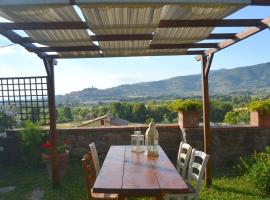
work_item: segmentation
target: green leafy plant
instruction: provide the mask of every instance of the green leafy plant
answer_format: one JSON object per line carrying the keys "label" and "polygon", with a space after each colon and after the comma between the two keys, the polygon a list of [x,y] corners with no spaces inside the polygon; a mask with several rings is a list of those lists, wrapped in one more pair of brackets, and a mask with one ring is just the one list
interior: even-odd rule
{"label": "green leafy plant", "polygon": [[229,124],[233,124],[233,125],[241,123],[241,122],[246,124],[248,123],[250,118],[249,113],[250,112],[246,111],[242,110],[244,111],[233,111],[227,112],[224,118],[224,122]]}
{"label": "green leafy plant", "polygon": [[240,163],[236,166],[239,171],[240,172],[247,175],[248,179],[252,183],[259,189],[263,192],[269,194],[270,194],[270,145],[268,148],[267,146],[265,151],[260,153],[256,153],[256,152],[251,156],[243,158],[240,159]]}
{"label": "green leafy plant", "polygon": [[[61,154],[66,152],[68,150],[68,146],[70,143],[70,141],[68,140],[64,140],[64,143],[62,144],[58,144],[56,145],[57,153]],[[46,142],[42,144],[42,146],[44,149],[44,153],[49,154],[51,154],[53,149],[53,145],[51,141],[52,140],[47,140]]]}
{"label": "green leafy plant", "polygon": [[0,133],[6,131],[6,130],[14,127],[17,123],[16,119],[16,115],[15,108],[13,107],[6,107],[0,106]]}
{"label": "green leafy plant", "polygon": [[202,102],[198,100],[190,99],[186,99],[188,100],[177,100],[173,102],[169,105],[169,109],[172,111],[177,112],[177,111],[184,112],[194,111],[199,112],[202,110]]}
{"label": "green leafy plant", "polygon": [[259,100],[251,101],[247,106],[250,111],[256,111],[260,114],[264,115],[266,114],[270,114],[270,100],[268,99],[266,100]]}
{"label": "green leafy plant", "polygon": [[21,148],[22,150],[22,157],[25,164],[29,166],[36,166],[40,164],[41,164],[41,155],[43,150],[42,148],[42,144],[46,137],[47,136],[38,124],[33,123],[30,121],[25,121],[23,125],[23,129],[19,132]]}

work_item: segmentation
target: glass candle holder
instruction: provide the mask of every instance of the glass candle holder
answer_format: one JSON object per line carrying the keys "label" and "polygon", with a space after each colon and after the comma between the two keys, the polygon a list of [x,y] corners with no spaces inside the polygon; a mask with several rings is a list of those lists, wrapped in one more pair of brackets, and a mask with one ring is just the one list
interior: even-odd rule
{"label": "glass candle holder", "polygon": [[134,131],[134,133],[135,134],[131,135],[131,151],[139,153],[142,152],[144,152],[144,135],[141,134],[141,131]]}

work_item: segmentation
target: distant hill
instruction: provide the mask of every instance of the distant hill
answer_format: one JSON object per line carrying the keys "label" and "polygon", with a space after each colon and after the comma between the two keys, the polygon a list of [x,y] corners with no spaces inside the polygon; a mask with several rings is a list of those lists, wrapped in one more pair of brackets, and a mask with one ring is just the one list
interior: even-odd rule
{"label": "distant hill", "polygon": [[[72,92],[62,96],[57,96],[57,102],[71,102],[76,101],[84,103],[95,101],[130,99],[147,97],[151,98],[164,97],[176,97],[197,96],[201,95],[201,74],[196,75],[180,76],[172,78],[158,81],[137,83],[135,84],[128,84],[106,89],[88,88],[81,91]],[[248,92],[249,94],[266,91],[270,91],[270,62],[246,67],[240,67],[232,69],[226,69],[214,70],[210,72],[209,83],[210,91],[211,95],[220,94],[239,94]]]}

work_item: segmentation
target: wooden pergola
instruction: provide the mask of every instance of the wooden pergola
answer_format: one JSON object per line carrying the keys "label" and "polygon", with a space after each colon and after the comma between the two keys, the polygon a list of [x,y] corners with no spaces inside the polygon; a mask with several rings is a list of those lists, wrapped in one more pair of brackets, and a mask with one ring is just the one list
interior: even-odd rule
{"label": "wooden pergola", "polygon": [[[33,52],[43,60],[48,78],[48,96],[50,120],[50,130],[53,146],[53,159],[52,163],[53,187],[60,184],[56,159],[56,143],[58,136],[56,125],[56,113],[54,79],[54,60],[64,58],[83,58],[145,56],[178,55],[197,55],[196,59],[201,62],[202,86],[203,112],[204,150],[207,154],[211,154],[211,141],[209,107],[209,96],[208,77],[214,54],[219,51],[268,28],[270,24],[270,17],[263,19],[223,19],[229,15],[248,5],[270,6],[270,0],[169,0],[165,1],[159,0],[41,0],[30,1],[23,0],[0,0],[0,16],[13,22],[0,22],[0,33],[14,43],[19,44],[27,50]],[[239,33],[211,33],[215,27],[250,27]],[[209,160],[206,172],[206,184],[211,185],[211,164]],[[225,39],[222,43],[199,43],[206,39]],[[13,31],[23,29],[29,36],[23,37]],[[84,19],[78,14],[77,9],[82,13]],[[40,48],[36,43],[44,45]]]}

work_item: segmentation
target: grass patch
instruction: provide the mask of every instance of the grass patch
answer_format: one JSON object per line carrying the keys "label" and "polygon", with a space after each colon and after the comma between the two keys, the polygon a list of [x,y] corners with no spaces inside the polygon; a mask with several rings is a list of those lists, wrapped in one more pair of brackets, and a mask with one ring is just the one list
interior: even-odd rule
{"label": "grass patch", "polygon": [[[84,182],[82,175],[81,162],[78,160],[69,162],[69,175],[62,179],[61,187],[60,188],[53,190],[49,181],[46,169],[45,167],[31,169],[19,164],[12,166],[5,166],[0,167],[0,187],[11,186],[16,186],[15,190],[9,193],[0,193],[0,200],[24,200],[28,199],[34,189],[40,188],[40,189],[44,190],[44,195],[43,200],[86,200],[86,192]],[[207,188],[203,185],[202,191],[200,197],[201,200],[270,200],[270,197],[263,194],[255,186],[251,184],[245,176],[236,176],[233,174],[228,174],[224,172],[220,172],[213,178],[213,184],[211,188]],[[223,177],[219,177],[222,175],[223,173]]]}
{"label": "grass patch", "polygon": [[3,172],[0,176],[0,187],[9,186],[15,186],[16,188],[15,190],[9,193],[4,193],[0,194],[0,200],[18,200],[18,196],[20,200],[27,200],[31,194],[32,191],[37,188],[44,190],[44,195],[43,200],[86,200],[86,192],[81,168],[80,161],[73,161],[69,163],[69,172],[67,176],[62,179],[61,186],[58,188],[53,190],[50,183],[48,179],[47,170],[44,166],[44,168],[29,169],[22,165],[10,166],[4,167],[0,167],[0,171]]}

